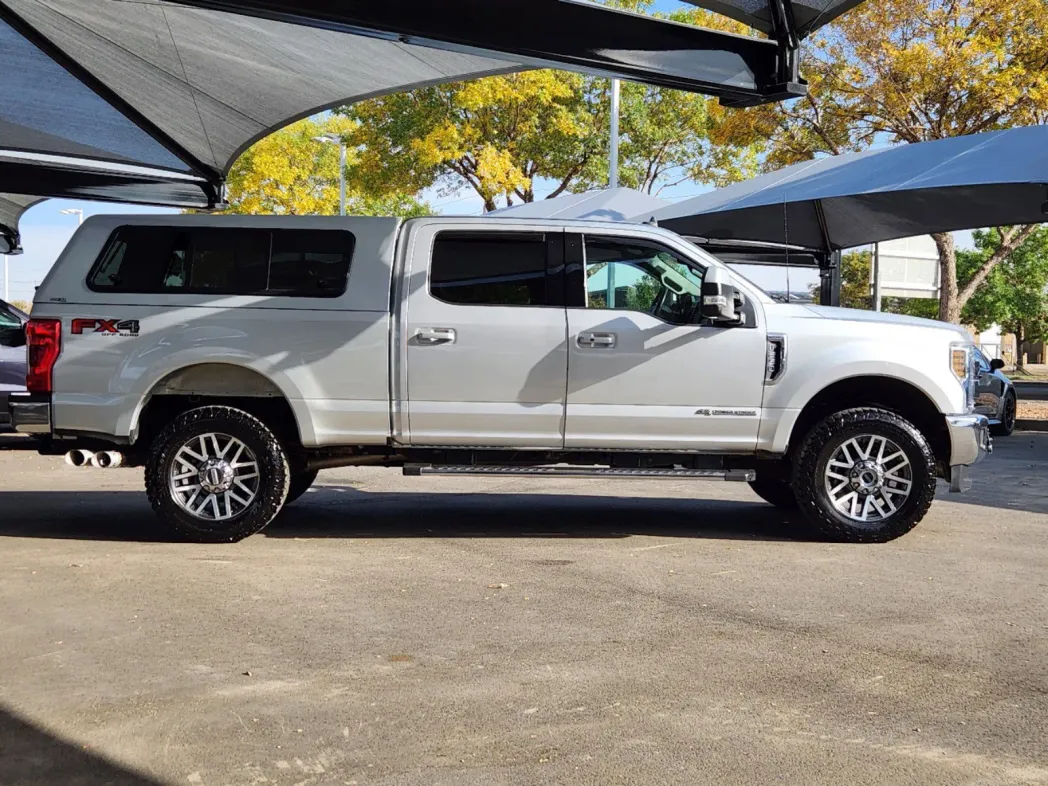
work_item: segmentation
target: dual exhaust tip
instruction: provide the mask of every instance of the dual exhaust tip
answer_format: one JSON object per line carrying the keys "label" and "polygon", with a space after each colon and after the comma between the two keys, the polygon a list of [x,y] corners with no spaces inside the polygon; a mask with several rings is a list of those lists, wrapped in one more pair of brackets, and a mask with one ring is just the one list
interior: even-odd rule
{"label": "dual exhaust tip", "polygon": [[99,468],[116,468],[121,466],[125,460],[123,454],[117,451],[103,451],[95,452],[79,449],[69,450],[64,459],[68,465],[75,467],[82,467],[89,466]]}

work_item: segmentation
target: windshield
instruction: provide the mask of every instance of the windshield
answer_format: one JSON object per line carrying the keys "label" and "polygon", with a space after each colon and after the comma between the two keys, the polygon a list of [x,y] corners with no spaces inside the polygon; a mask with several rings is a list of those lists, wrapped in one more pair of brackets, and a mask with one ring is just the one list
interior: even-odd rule
{"label": "windshield", "polygon": [[769,294],[766,290],[755,283],[749,278],[739,272],[737,268],[724,262],[690,240],[680,235],[680,240],[687,244],[701,258],[714,259],[729,270],[734,278],[740,281],[755,292],[760,294],[769,301],[776,301],[776,298]]}

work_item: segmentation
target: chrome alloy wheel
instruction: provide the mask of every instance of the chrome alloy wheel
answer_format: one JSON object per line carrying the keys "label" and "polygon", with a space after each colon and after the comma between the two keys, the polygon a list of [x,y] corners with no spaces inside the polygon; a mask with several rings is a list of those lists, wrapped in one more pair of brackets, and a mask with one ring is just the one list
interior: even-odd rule
{"label": "chrome alloy wheel", "polygon": [[260,479],[259,468],[255,455],[242,441],[226,434],[208,433],[190,438],[176,453],[169,472],[169,485],[172,497],[179,506],[192,516],[203,521],[225,521],[238,515],[250,507],[258,494]]}
{"label": "chrome alloy wheel", "polygon": [[839,513],[856,522],[876,522],[891,516],[906,502],[913,487],[913,473],[911,463],[903,450],[892,440],[878,435],[866,434],[851,438],[838,447],[827,463],[824,474],[825,487],[830,500]]}

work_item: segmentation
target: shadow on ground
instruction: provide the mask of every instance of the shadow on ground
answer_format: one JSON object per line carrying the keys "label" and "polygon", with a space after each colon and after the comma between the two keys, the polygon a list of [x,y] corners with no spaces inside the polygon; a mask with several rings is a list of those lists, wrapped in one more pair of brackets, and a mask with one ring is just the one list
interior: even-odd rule
{"label": "shadow on ground", "polygon": [[40,786],[44,784],[61,784],[65,786],[159,786],[157,781],[126,769],[73,743],[65,741],[0,707],[0,784],[7,786]]}
{"label": "shadow on ground", "polygon": [[[287,509],[262,533],[268,537],[319,538],[495,537],[518,538],[540,537],[621,538],[638,535],[750,540],[806,539],[812,536],[802,523],[765,503],[671,498],[631,498],[549,494],[365,492],[345,487],[318,487]],[[16,537],[155,542],[171,540],[166,530],[158,523],[142,492],[0,492],[0,536]]]}

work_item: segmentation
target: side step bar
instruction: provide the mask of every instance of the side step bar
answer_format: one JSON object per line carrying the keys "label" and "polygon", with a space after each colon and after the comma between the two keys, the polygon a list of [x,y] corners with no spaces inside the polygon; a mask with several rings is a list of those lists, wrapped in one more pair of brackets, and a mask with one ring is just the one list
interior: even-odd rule
{"label": "side step bar", "polygon": [[490,466],[432,465],[408,464],[403,467],[403,475],[408,476],[435,475],[452,476],[534,476],[543,477],[596,478],[609,477],[633,479],[689,479],[746,482],[756,480],[756,471],[749,469],[724,470],[720,469],[646,469],[550,466]]}

